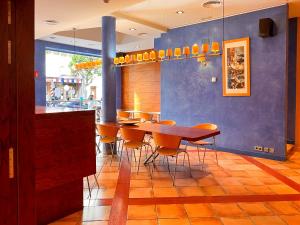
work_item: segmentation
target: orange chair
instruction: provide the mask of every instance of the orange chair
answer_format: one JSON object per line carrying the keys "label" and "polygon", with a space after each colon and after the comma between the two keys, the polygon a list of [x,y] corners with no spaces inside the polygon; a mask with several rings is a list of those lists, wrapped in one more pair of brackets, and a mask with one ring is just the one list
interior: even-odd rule
{"label": "orange chair", "polygon": [[[212,138],[212,142],[200,140],[201,141],[189,142],[193,145],[195,145],[197,146],[199,162],[199,164],[201,160],[200,159],[199,147],[204,147],[204,153],[202,163],[202,170],[204,167],[204,162],[207,149],[207,146],[215,146],[216,142],[216,139],[214,135]],[[214,124],[210,123],[205,123],[203,124],[199,124],[195,126],[193,126],[193,128],[197,128],[202,129],[212,130],[213,131],[218,129],[218,126]],[[215,154],[217,163],[218,165],[218,160],[217,151],[215,151]]]}
{"label": "orange chair", "polygon": [[114,150],[116,147],[116,143],[118,139],[117,135],[118,133],[119,128],[117,127],[101,125],[102,124],[97,124],[97,129],[99,136],[100,134],[99,144],[101,143],[105,144],[109,144],[111,151],[111,160],[110,165],[112,162],[112,161],[114,154]]}
{"label": "orange chair", "polygon": [[172,120],[162,120],[158,122],[158,124],[165,125],[173,126],[176,125],[176,121]]}
{"label": "orange chair", "polygon": [[[178,160],[178,155],[181,153],[187,154],[190,172],[191,174],[191,169],[189,156],[186,150],[187,149],[180,149],[181,137],[172,135],[168,135],[159,133],[152,133],[155,145],[157,146],[156,151],[159,155],[162,155],[167,157],[167,161],[169,173],[171,174],[170,171],[169,162],[168,157],[176,157],[176,162],[174,176],[174,180],[172,177],[173,183],[173,185],[175,185],[176,173],[177,164]],[[156,155],[155,158],[157,157]],[[154,159],[153,162],[154,164]]]}
{"label": "orange chair", "polygon": [[[127,154],[128,160],[129,161],[130,161],[128,153],[128,149],[130,149],[134,156],[136,162],[135,150],[139,150],[140,151],[138,165],[137,173],[139,173],[139,171],[141,156],[142,148],[146,145],[148,145],[148,143],[144,142],[145,132],[145,131],[138,130],[131,128],[122,128],[120,129],[121,133],[121,137],[124,141],[122,149],[124,146]],[[121,153],[120,162],[121,163],[122,156],[122,152],[123,152],[121,149]]]}
{"label": "orange chair", "polygon": [[130,119],[131,114],[129,112],[121,111],[117,111],[117,119],[120,120],[126,120]]}

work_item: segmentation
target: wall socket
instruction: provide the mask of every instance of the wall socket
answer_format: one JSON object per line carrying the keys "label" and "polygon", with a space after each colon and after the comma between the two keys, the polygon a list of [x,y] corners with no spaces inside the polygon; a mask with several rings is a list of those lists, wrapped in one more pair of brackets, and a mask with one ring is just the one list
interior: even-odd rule
{"label": "wall socket", "polygon": [[269,153],[274,154],[275,151],[273,147],[268,147],[258,146],[254,146],[254,150],[257,151]]}

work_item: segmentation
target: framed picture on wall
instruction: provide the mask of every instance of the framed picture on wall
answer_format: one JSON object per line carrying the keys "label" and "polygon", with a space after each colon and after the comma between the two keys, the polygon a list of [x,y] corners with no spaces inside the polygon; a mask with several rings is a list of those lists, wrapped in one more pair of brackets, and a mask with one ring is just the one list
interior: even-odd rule
{"label": "framed picture on wall", "polygon": [[250,96],[250,84],[251,86],[250,79],[250,41],[249,36],[245,38],[224,41],[223,46],[223,96]]}

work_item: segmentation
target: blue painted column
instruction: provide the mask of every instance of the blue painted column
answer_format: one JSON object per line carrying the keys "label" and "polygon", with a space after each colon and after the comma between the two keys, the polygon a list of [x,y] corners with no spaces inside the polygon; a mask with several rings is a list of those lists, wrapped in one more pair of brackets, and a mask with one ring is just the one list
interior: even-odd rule
{"label": "blue painted column", "polygon": [[103,109],[103,122],[116,122],[116,81],[113,60],[116,54],[116,18],[109,16],[103,16],[102,19],[102,97],[103,101],[102,105]]}

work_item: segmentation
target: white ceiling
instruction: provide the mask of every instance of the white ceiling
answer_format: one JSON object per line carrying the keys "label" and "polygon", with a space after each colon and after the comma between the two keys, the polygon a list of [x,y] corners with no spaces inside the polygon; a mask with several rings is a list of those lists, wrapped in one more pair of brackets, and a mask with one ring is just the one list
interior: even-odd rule
{"label": "white ceiling", "polygon": [[[103,0],[35,0],[36,4],[35,9],[35,18],[36,39],[40,39],[67,44],[74,44],[73,33],[72,28],[76,27],[76,45],[79,46],[97,49],[101,49],[101,18],[102,16],[111,15],[117,17],[117,50],[122,51],[134,51],[153,47],[153,40],[168,29],[202,22],[219,18],[223,16],[223,11],[222,7],[216,8],[203,8],[202,4],[208,0],[112,0],[108,3],[103,3]],[[284,4],[288,2],[293,6],[291,12],[296,13],[300,11],[293,8],[300,5],[300,0],[224,0],[225,9],[224,7],[225,16],[229,16],[257,10],[276,6]],[[58,25],[49,25],[45,24],[44,20],[54,20],[58,21]],[[175,12],[182,9],[185,13],[180,15]],[[128,30],[133,27],[137,29],[134,31]],[[141,33],[147,33],[142,36]]]}

